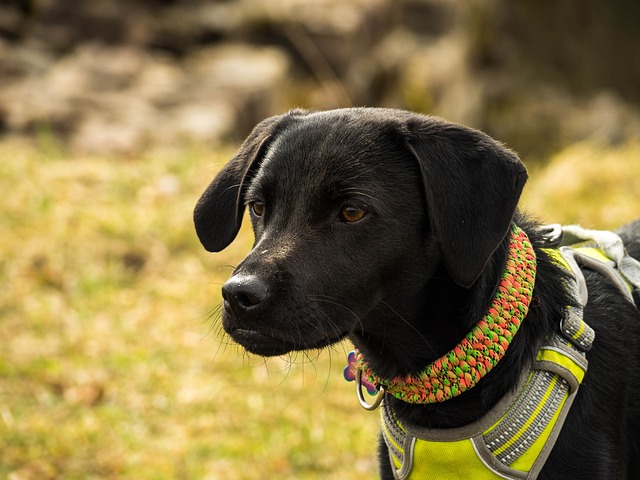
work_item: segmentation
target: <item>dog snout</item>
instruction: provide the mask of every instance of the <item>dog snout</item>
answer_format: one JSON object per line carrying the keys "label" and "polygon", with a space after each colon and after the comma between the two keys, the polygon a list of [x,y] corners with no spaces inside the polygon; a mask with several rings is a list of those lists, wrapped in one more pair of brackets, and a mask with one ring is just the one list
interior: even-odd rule
{"label": "dog snout", "polygon": [[254,314],[261,310],[269,294],[269,289],[267,283],[260,278],[254,275],[235,275],[222,286],[222,294],[224,301],[224,307],[235,319],[241,319],[252,313]]}

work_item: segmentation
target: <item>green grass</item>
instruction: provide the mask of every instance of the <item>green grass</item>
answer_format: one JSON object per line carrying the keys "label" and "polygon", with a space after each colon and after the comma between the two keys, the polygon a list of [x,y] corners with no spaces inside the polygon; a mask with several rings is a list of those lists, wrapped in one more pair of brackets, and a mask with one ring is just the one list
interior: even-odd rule
{"label": "green grass", "polygon": [[[150,153],[140,157],[65,157],[59,149],[0,143],[0,341],[0,478],[12,479],[314,479],[374,478],[378,415],[366,412],[358,406],[352,387],[341,380],[347,344],[324,352],[267,360],[245,354],[222,335],[218,321],[219,287],[251,246],[251,233],[244,227],[239,238],[222,254],[207,254],[199,245],[192,227],[191,212],[197,198],[219,166],[229,158],[231,150],[214,153],[196,148]],[[640,146],[633,144],[611,150],[581,144],[560,154],[548,168],[533,173],[525,198],[535,213],[550,221],[582,221],[591,226],[612,226],[640,215]],[[571,180],[576,167],[579,171],[578,180]]]}

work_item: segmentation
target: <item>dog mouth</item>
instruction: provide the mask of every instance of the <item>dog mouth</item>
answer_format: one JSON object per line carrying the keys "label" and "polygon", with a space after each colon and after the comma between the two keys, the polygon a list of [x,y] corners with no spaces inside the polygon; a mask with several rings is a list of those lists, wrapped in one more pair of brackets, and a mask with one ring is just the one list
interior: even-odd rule
{"label": "dog mouth", "polygon": [[347,337],[348,333],[344,333],[329,337],[325,337],[317,339],[300,339],[300,341],[293,341],[293,339],[285,339],[278,336],[276,332],[270,332],[266,333],[261,331],[242,328],[233,328],[227,332],[235,342],[239,344],[251,353],[266,357],[283,355],[293,351],[299,351],[323,348],[338,342]]}
{"label": "dog mouth", "polygon": [[263,356],[276,356],[285,354],[295,349],[295,345],[288,341],[254,330],[240,328],[236,328],[228,332],[231,338],[251,353]]}

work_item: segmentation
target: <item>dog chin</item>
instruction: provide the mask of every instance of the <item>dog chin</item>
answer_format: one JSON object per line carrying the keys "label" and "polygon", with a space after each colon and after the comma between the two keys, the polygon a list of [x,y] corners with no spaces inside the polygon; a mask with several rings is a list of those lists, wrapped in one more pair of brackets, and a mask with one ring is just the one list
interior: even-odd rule
{"label": "dog chin", "polygon": [[242,329],[235,329],[229,333],[233,340],[245,348],[248,352],[265,357],[284,355],[296,349],[295,345],[275,337],[265,335],[257,331]]}
{"label": "dog chin", "polygon": [[325,347],[338,342],[345,338],[347,334],[341,335],[335,338],[324,338],[317,341],[301,344],[294,343],[253,330],[241,329],[234,329],[228,332],[232,339],[244,348],[250,353],[266,357],[277,356],[283,355],[291,352],[324,348]]}

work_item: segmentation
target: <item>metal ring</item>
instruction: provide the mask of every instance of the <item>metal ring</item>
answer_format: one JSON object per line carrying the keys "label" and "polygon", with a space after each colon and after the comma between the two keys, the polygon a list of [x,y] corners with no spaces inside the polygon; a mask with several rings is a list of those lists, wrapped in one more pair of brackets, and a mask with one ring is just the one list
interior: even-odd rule
{"label": "metal ring", "polygon": [[362,391],[362,370],[359,368],[357,368],[356,373],[356,391],[360,404],[365,410],[372,411],[378,408],[382,401],[385,395],[385,391],[384,387],[379,387],[378,391],[375,396],[372,403],[367,402]]}

